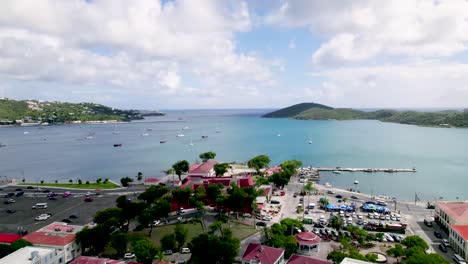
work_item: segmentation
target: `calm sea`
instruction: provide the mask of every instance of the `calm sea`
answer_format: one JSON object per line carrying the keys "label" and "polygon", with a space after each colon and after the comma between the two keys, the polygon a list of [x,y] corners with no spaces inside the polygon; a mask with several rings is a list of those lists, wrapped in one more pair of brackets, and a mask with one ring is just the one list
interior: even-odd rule
{"label": "calm sea", "polygon": [[[440,128],[431,128],[370,121],[302,121],[286,119],[265,119],[258,117],[268,110],[189,110],[185,111],[168,111],[166,117],[152,117],[140,122],[111,125],[67,125],[46,127],[42,129],[35,127],[0,128],[0,141],[8,146],[0,148],[0,175],[19,179],[24,178],[30,182],[77,179],[90,180],[105,178],[117,180],[125,176],[135,176],[140,170],[146,177],[159,176],[177,160],[186,159],[193,163],[201,152],[216,151],[218,160],[243,162],[258,154],[265,154],[271,157],[273,165],[287,159],[299,159],[306,165],[316,166],[417,168],[418,173],[371,173],[345,172],[341,174],[324,173],[321,180],[342,188],[356,188],[363,192],[393,196],[406,200],[414,200],[416,192],[422,200],[451,199],[468,199],[466,188],[468,182],[468,129]],[[93,133],[92,139],[82,139]],[[113,144],[122,144],[122,147],[113,147]],[[166,144],[160,144],[160,140],[166,140]],[[359,179],[360,185],[352,184]],[[175,136],[184,133],[184,138]],[[209,137],[202,139],[202,135]]]}

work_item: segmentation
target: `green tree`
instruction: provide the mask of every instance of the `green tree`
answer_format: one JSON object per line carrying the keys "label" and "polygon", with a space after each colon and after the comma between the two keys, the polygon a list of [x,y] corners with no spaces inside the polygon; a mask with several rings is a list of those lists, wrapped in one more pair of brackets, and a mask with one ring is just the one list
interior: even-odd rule
{"label": "green tree", "polygon": [[423,252],[418,252],[418,253],[411,255],[413,256],[408,257],[405,263],[408,264],[449,264],[450,262],[448,261],[440,255],[438,254],[426,254]]}
{"label": "green tree", "polygon": [[180,160],[182,161],[178,161],[172,165],[172,167],[176,175],[178,175],[180,181],[182,181],[181,175],[185,172],[188,172],[189,168],[189,164],[188,161],[184,160]]}
{"label": "green tree", "polygon": [[127,244],[128,240],[126,234],[119,233],[112,235],[110,238],[110,245],[116,250],[118,255],[121,256],[123,256],[126,252],[127,248]]}
{"label": "green tree", "polygon": [[140,182],[143,178],[143,173],[142,172],[138,172],[137,176],[137,180]]}
{"label": "green tree", "polygon": [[164,186],[158,185],[154,185],[152,186],[151,186],[138,196],[138,199],[143,200],[149,205],[150,204],[156,201],[166,194],[170,192],[170,189]]}
{"label": "green tree", "polygon": [[180,209],[180,205],[184,203],[187,204],[192,193],[192,189],[188,187],[184,188],[180,188],[173,191],[172,190],[172,195],[175,199],[178,205],[179,210]]}
{"label": "green tree", "polygon": [[399,262],[399,257],[403,256],[405,252],[401,244],[396,244],[394,247],[388,250],[387,249],[387,253],[391,256],[395,257],[397,261],[398,264]]}
{"label": "green tree", "polygon": [[99,177],[96,181],[97,184],[100,184],[102,181],[101,177],[100,179]]}
{"label": "green tree", "polygon": [[176,237],[174,233],[170,233],[165,235],[160,239],[160,241],[162,249],[167,250],[174,250],[176,247]]}
{"label": "green tree", "polygon": [[216,157],[216,153],[211,151],[203,153],[202,152],[199,156],[199,158],[203,160],[205,162],[210,159],[214,159]]}
{"label": "green tree", "polygon": [[70,178],[69,183],[73,183],[73,180],[71,179]]}
{"label": "green tree", "polygon": [[212,201],[216,202],[216,201],[222,194],[222,190],[224,189],[224,185],[219,183],[220,184],[209,184],[206,191],[208,198]]}
{"label": "green tree", "polygon": [[109,179],[106,178],[103,183],[106,184],[109,182]]}
{"label": "green tree", "polygon": [[282,172],[289,176],[289,177],[295,174],[298,168],[299,168],[302,166],[302,162],[297,160],[286,160],[280,164],[281,169],[282,167]]}
{"label": "green tree", "polygon": [[33,246],[31,245],[33,244],[28,241],[23,239],[19,239],[10,244],[10,248],[11,252],[13,252],[21,248],[28,246]]}
{"label": "green tree", "polygon": [[120,219],[122,209],[118,208],[109,208],[104,210],[96,212],[95,216],[93,221],[98,224],[102,224],[113,218],[118,219]]}
{"label": "green tree", "polygon": [[182,223],[180,221],[176,224],[174,232],[175,236],[175,240],[177,241],[177,248],[179,249],[183,247],[186,241],[188,232],[188,229],[184,227]]}
{"label": "green tree", "polygon": [[273,183],[277,188],[282,188],[289,183],[289,179],[280,173],[275,172],[269,179],[269,181]]}
{"label": "green tree", "polygon": [[347,257],[347,254],[339,250],[333,250],[327,255],[327,259],[332,261],[335,264],[341,263],[343,259]]}
{"label": "green tree", "polygon": [[156,255],[158,255],[158,250],[154,245],[152,242],[147,239],[143,239],[143,240],[136,241],[134,245],[133,246],[133,251],[136,257],[137,262],[139,262],[143,264],[152,264],[153,260],[154,260]]}
{"label": "green tree", "polygon": [[86,181],[85,184],[89,185],[91,183],[88,181]]}
{"label": "green tree", "polygon": [[229,165],[228,163],[219,163],[214,165],[214,170],[216,174],[216,176],[221,176],[228,171]]}
{"label": "green tree", "polygon": [[82,184],[82,180],[80,179],[78,179],[78,184],[81,185]]}
{"label": "green tree", "polygon": [[342,229],[341,228],[344,226],[344,221],[340,216],[336,215],[334,215],[330,220],[331,226],[337,230],[337,231]]}
{"label": "green tree", "polygon": [[265,155],[261,155],[257,156],[248,161],[248,163],[247,163],[249,168],[252,168],[256,170],[257,174],[260,174],[260,170],[263,168],[265,168],[269,165],[270,161],[271,161],[269,157]]}
{"label": "green tree", "polygon": [[427,243],[420,237],[415,235],[411,236],[407,236],[401,243],[407,247],[408,248],[410,248],[417,247],[422,249],[422,251],[429,249],[429,247]]}
{"label": "green tree", "polygon": [[40,183],[43,184],[44,184],[44,180],[41,180]]}
{"label": "green tree", "polygon": [[124,177],[120,179],[121,185],[124,187],[128,187],[130,182],[133,182],[133,179],[129,177]]}
{"label": "green tree", "polygon": [[55,180],[56,185],[58,182],[58,180]]}

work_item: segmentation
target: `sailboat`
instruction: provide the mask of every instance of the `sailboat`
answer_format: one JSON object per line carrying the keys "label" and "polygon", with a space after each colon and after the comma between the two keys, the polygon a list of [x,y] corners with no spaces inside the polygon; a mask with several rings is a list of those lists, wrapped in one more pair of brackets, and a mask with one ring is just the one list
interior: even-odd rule
{"label": "sailboat", "polygon": [[277,135],[279,138],[281,135],[281,133],[279,131]]}

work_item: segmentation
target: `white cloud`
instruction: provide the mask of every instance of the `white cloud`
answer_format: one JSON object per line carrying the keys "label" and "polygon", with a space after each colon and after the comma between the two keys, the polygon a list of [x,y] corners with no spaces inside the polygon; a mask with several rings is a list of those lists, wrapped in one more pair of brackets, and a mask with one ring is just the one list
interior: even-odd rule
{"label": "white cloud", "polygon": [[326,65],[367,60],[379,55],[388,56],[432,57],[449,56],[467,50],[468,44],[468,2],[464,0],[438,1],[408,1],[404,0],[388,1],[366,0],[350,1],[286,0],[280,8],[265,18],[268,23],[290,26],[309,26],[313,32],[320,34],[329,40],[320,47],[313,55],[313,60],[316,65]]}
{"label": "white cloud", "polygon": [[292,39],[289,41],[288,48],[291,49],[295,49],[296,47],[296,43],[294,39]]}
{"label": "white cloud", "polygon": [[[125,89],[131,92],[138,91],[154,96],[177,92],[183,97],[186,92],[194,97],[194,93],[219,95],[239,86],[254,85],[261,87],[271,85],[274,81],[268,63],[255,55],[241,53],[236,50],[234,33],[251,30],[249,9],[245,2],[232,1],[220,2],[212,0],[198,1],[183,0],[167,2],[163,5],[157,0],[121,0],[81,1],[39,0],[35,1],[19,0],[2,1],[0,16],[0,80],[50,81],[61,83],[63,88],[78,83],[91,85],[100,84],[107,89],[102,89],[101,94],[106,94],[111,89]],[[194,87],[184,81],[187,75],[197,77],[196,83],[201,87]]]}

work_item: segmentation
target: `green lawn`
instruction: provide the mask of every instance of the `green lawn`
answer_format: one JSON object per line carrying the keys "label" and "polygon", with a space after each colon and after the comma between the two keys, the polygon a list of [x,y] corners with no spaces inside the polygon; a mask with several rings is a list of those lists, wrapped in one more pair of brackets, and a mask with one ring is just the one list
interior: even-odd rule
{"label": "green lawn", "polygon": [[83,183],[84,184],[72,183],[52,183],[46,182],[42,184],[34,183],[19,183],[19,185],[24,185],[36,187],[57,187],[75,189],[112,189],[120,187],[120,186],[115,184],[111,182],[103,183],[91,183],[87,184]]}
{"label": "green lawn", "polygon": [[[231,222],[230,227],[233,233],[233,236],[241,240],[259,231],[254,228],[255,227],[237,223]],[[172,225],[160,226],[153,228],[151,239],[155,245],[160,246],[160,239],[165,235],[174,232],[175,224]],[[200,223],[185,223],[183,227],[188,228],[187,243],[191,241],[195,237],[203,232],[203,230]],[[148,237],[149,229],[145,229],[144,231],[138,232],[130,232],[130,236],[136,236],[134,237],[144,236]],[[225,227],[229,227],[229,224],[225,224]]]}

